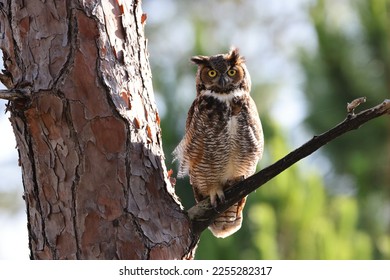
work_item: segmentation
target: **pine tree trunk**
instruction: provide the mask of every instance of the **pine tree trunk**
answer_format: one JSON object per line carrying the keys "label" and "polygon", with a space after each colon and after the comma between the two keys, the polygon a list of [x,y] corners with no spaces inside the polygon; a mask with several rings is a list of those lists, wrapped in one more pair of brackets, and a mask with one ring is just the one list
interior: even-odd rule
{"label": "pine tree trunk", "polygon": [[158,113],[155,105],[143,26],[146,17],[142,13],[139,1],[104,0],[100,1],[7,0],[2,2],[0,15],[1,33],[0,46],[3,51],[5,70],[1,78],[11,90],[24,96],[9,103],[10,118],[16,137],[22,170],[25,197],[28,219],[29,243],[32,259],[164,259],[191,258],[197,239],[192,233],[188,216],[182,209],[169,182],[164,162]]}

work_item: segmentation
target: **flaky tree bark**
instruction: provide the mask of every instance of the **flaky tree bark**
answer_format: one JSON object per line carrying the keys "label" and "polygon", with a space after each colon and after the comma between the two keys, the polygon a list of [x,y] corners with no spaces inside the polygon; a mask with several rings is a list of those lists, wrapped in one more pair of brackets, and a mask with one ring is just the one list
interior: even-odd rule
{"label": "flaky tree bark", "polygon": [[167,178],[162,149],[158,115],[153,95],[150,71],[143,29],[144,18],[139,1],[102,0],[78,1],[1,0],[0,27],[1,34],[0,45],[3,52],[5,69],[0,77],[9,89],[2,97],[11,100],[8,108],[17,143],[23,175],[24,195],[27,207],[29,240],[32,259],[169,259],[190,257],[198,238],[191,234],[189,218],[182,209]]}

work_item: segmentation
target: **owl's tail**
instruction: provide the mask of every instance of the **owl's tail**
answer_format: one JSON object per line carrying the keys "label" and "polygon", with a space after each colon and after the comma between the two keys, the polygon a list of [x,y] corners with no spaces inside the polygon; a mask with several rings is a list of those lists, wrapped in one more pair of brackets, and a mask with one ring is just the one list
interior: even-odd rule
{"label": "owl's tail", "polygon": [[219,215],[209,227],[209,228],[213,235],[220,238],[224,238],[231,235],[240,229],[241,227],[243,216],[242,218],[243,211],[246,201],[246,196],[244,198]]}

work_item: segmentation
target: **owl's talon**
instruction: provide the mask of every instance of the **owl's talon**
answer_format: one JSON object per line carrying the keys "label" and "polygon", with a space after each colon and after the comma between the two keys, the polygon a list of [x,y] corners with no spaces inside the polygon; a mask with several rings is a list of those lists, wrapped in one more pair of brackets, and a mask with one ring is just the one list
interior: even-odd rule
{"label": "owl's talon", "polygon": [[217,201],[217,196],[215,195],[210,195],[210,200],[211,206],[215,209],[216,209],[218,204]]}
{"label": "owl's talon", "polygon": [[215,210],[220,202],[221,204],[225,203],[225,196],[223,190],[219,190],[212,194],[210,194],[210,203]]}
{"label": "owl's talon", "polygon": [[220,203],[223,204],[225,203],[225,196],[222,190],[220,194],[219,192],[217,195]]}

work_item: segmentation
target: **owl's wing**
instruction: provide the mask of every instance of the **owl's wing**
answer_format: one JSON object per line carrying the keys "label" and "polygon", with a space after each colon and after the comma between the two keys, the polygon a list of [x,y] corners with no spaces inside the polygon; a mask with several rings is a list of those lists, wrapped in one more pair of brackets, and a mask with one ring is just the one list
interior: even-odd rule
{"label": "owl's wing", "polygon": [[187,115],[186,126],[186,131],[188,131],[190,127],[192,122],[195,109],[195,107],[197,104],[198,103],[196,99],[192,104],[189,110]]}
{"label": "owl's wing", "polygon": [[174,157],[173,161],[178,160],[179,164],[178,177],[183,177],[189,174],[189,164],[190,158],[188,149],[188,145],[191,140],[194,128],[193,120],[196,120],[196,116],[194,119],[194,115],[198,114],[198,110],[194,110],[197,105],[197,99],[195,99],[191,106],[187,115],[185,134],[183,138],[179,144],[173,152],[173,157]]}
{"label": "owl's wing", "polygon": [[258,146],[261,147],[260,151],[260,159],[263,151],[264,141],[262,126],[254,100],[249,96],[248,96],[249,116],[250,116],[249,121],[249,125],[253,130]]}
{"label": "owl's wing", "polygon": [[174,150],[172,154],[173,154],[173,162],[177,160],[178,160],[179,164],[178,176],[179,178],[183,177],[188,174],[189,168],[188,162],[184,160],[184,152],[186,149],[186,139],[185,136]]}

